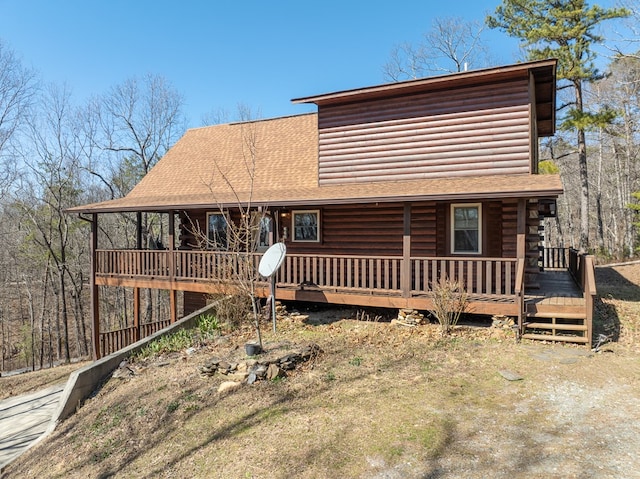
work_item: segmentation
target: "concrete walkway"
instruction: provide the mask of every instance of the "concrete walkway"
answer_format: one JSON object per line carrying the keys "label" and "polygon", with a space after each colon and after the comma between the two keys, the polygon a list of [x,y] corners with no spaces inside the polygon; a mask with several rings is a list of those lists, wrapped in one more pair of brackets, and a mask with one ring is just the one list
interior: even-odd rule
{"label": "concrete walkway", "polygon": [[59,402],[66,383],[62,383],[33,393],[13,397],[0,401],[0,472],[10,462],[21,454],[32,445],[54,425],[52,420],[59,406]]}

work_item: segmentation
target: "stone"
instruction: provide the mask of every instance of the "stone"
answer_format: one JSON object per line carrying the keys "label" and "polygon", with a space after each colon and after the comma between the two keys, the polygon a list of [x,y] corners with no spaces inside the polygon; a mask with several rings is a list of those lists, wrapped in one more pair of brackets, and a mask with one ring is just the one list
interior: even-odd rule
{"label": "stone", "polygon": [[245,371],[246,372],[234,372],[227,375],[227,378],[232,381],[244,381],[247,377],[249,373]]}
{"label": "stone", "polygon": [[257,364],[251,372],[253,372],[259,378],[263,378],[266,376],[267,370],[267,366],[262,364]]}
{"label": "stone", "polygon": [[273,380],[277,378],[285,377],[286,375],[284,371],[280,367],[275,364],[270,364],[266,372],[266,379],[269,380]]}
{"label": "stone", "polygon": [[226,381],[222,383],[221,383],[217,390],[219,394],[220,393],[229,392],[238,389],[242,384],[242,383],[234,381]]}
{"label": "stone", "polygon": [[523,380],[524,378],[518,374],[508,370],[500,370],[499,373],[502,377],[509,381],[516,381]]}

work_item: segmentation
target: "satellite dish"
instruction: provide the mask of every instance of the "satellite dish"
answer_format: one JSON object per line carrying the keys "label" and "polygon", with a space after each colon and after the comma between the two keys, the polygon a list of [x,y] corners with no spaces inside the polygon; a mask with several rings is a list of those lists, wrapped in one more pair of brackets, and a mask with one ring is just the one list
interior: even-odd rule
{"label": "satellite dish", "polygon": [[286,247],[284,243],[275,243],[265,252],[260,261],[258,269],[259,273],[264,277],[270,277],[279,269],[283,262],[286,254]]}

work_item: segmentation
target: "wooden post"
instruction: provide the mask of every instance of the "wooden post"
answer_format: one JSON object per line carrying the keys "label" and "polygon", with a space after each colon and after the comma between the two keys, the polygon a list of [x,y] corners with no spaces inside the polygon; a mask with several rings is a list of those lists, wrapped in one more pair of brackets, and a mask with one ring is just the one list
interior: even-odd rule
{"label": "wooden post", "polygon": [[526,242],[527,214],[526,199],[522,198],[518,200],[517,217],[517,258],[526,258]]}
{"label": "wooden post", "polygon": [[169,276],[170,288],[169,292],[170,298],[170,306],[171,324],[175,323],[177,319],[177,310],[176,291],[174,286],[175,274],[175,210],[169,210],[169,225],[168,252],[169,256],[168,260]]}
{"label": "wooden post", "polygon": [[[133,291],[134,334],[134,338],[136,342],[141,339],[140,322],[140,288],[134,286]],[[136,251],[142,251],[142,212],[136,212]],[[143,268],[142,264],[139,268]]]}
{"label": "wooden post", "polygon": [[98,219],[97,214],[93,213],[91,217],[90,248],[90,268],[91,272],[90,277],[90,287],[91,303],[90,308],[92,320],[92,330],[93,356],[94,360],[101,359],[100,336],[99,290],[96,281],[96,259],[97,261],[96,252],[98,245]]}
{"label": "wooden post", "polygon": [[411,294],[411,262],[410,258],[411,252],[411,204],[405,202],[404,206],[403,223],[403,258],[401,266],[401,289],[403,298],[409,298]]}
{"label": "wooden post", "polygon": [[526,199],[522,198],[518,200],[517,213],[517,244],[518,272],[516,276],[516,289],[521,288],[518,301],[519,303],[518,326],[520,337],[524,332],[524,317],[526,313],[524,301],[524,293],[526,278],[526,240],[527,218],[527,208]]}

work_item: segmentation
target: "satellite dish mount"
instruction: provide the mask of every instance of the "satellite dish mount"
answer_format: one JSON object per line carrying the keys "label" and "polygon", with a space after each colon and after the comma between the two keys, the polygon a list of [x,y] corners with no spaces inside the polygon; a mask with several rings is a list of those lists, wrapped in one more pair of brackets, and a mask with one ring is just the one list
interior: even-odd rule
{"label": "satellite dish mount", "polygon": [[286,247],[284,243],[275,243],[265,252],[260,261],[258,268],[260,275],[270,280],[270,288],[271,308],[273,327],[273,331],[276,332],[276,300],[275,296],[276,290],[276,281],[275,277],[278,270],[284,261],[286,253]]}

